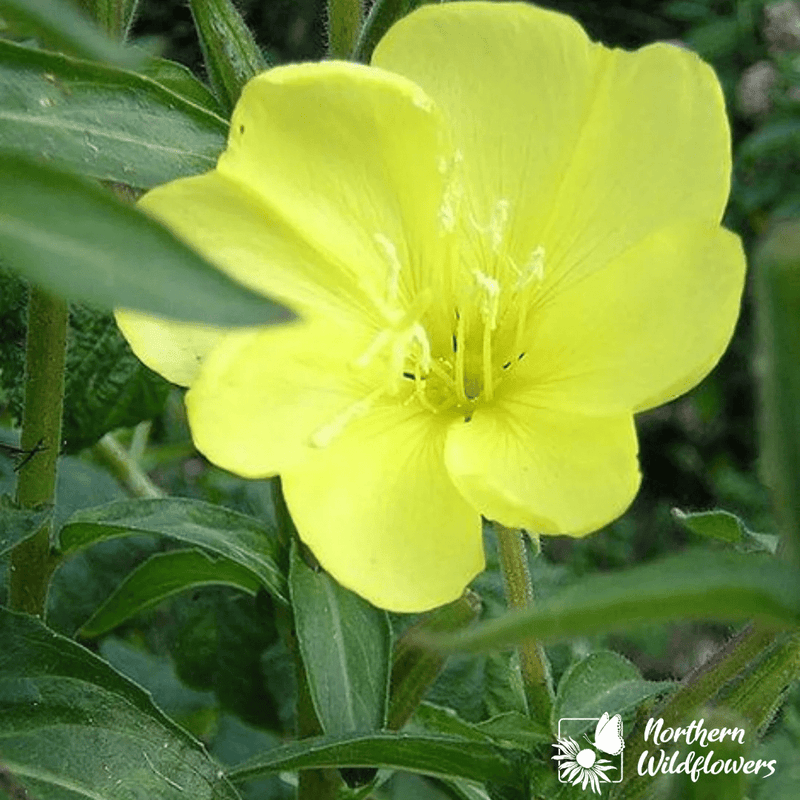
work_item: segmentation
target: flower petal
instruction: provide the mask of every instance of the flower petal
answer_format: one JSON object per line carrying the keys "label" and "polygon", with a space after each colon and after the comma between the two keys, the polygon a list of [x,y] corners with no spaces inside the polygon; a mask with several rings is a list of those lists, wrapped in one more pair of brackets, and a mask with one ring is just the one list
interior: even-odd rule
{"label": "flower petal", "polygon": [[182,386],[189,386],[196,377],[203,359],[225,334],[225,330],[211,326],[168,320],[130,310],[116,309],[115,314],[117,325],[137,357],[147,366],[172,383]]}
{"label": "flower petal", "polygon": [[[247,188],[259,202],[279,214],[285,225],[298,231],[318,253],[320,261],[338,282],[348,281],[380,307],[397,282],[401,297],[420,268],[438,262],[444,245],[440,233],[440,215],[449,177],[445,164],[453,149],[441,114],[424,91],[403,77],[381,70],[342,61],[275,67],[247,83],[232,118],[228,146],[218,163],[217,171]],[[333,279],[320,274],[317,282],[324,287]]]}
{"label": "flower petal", "polygon": [[[146,194],[138,206],[165,224],[177,235],[232,277],[259,292],[282,300],[301,312],[341,317],[353,316],[353,308],[360,302],[351,282],[340,277],[304,240],[302,235],[285,225],[280,218],[244,188],[214,170],[203,175],[177,180],[154,189]],[[116,314],[118,324],[137,356],[150,367],[174,383],[187,386],[194,380],[204,358],[225,333],[224,329],[163,319],[137,312],[118,310]]]}
{"label": "flower petal", "polygon": [[695,223],[685,223],[657,231],[609,265],[528,313],[532,321],[526,357],[504,387],[505,391],[529,393],[538,404],[594,414],[640,411],[666,402],[695,386],[716,364],[730,340],[738,314],[744,280],[745,259],[738,237],[722,228]]}
{"label": "flower petal", "polygon": [[452,424],[445,444],[445,460],[448,472],[465,498],[485,516],[509,527],[520,527],[546,534],[582,535],[598,529],[623,513],[634,497],[639,485],[636,434],[630,414],[604,417],[592,417],[541,408],[515,396],[478,408],[469,422],[460,421]]}
{"label": "flower petal", "polygon": [[[578,24],[569,17],[526,4],[469,2],[424,6],[396,24],[376,47],[373,63],[413,79],[443,108],[462,152],[467,185],[465,194],[474,198],[470,224],[504,239],[507,259],[519,269],[529,263],[538,246],[544,247],[544,291],[599,267],[676,215],[719,221],[729,192],[730,138],[721,90],[712,70],[689,51],[660,43],[632,53],[592,44]],[[494,270],[502,278],[502,262]]]}
{"label": "flower petal", "polygon": [[315,451],[314,438],[321,435],[338,420],[346,420],[380,383],[369,367],[357,368],[354,363],[369,343],[353,329],[318,320],[285,326],[231,333],[210,353],[186,396],[188,416],[195,445],[215,464],[245,477],[258,478],[276,474],[285,468],[302,462]]}
{"label": "flower petal", "polygon": [[471,579],[484,568],[480,516],[457,492],[444,468],[442,451],[447,422],[442,418],[396,406],[379,409],[346,429],[341,436],[304,463],[302,469],[281,474],[285,496],[300,535],[322,564],[340,583],[380,607],[399,612],[420,612],[457,599]]}

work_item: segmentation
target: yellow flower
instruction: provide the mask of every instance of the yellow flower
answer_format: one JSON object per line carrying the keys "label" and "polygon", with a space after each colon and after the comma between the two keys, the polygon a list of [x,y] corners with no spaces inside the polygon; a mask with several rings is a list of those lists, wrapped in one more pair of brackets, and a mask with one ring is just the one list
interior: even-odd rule
{"label": "yellow flower", "polygon": [[640,481],[633,414],[670,400],[693,386],[714,366],[730,339],[739,308],[745,265],[738,238],[719,226],[729,189],[729,134],[720,87],[711,69],[689,52],[661,43],[630,53],[592,43],[572,18],[526,5],[475,2],[425,6],[396,24],[379,44],[371,66],[332,62],[277,67],[249,82],[233,114],[228,146],[214,171],[155,188],[141,204],[233,277],[296,308],[303,321],[289,326],[229,331],[119,313],[121,328],[144,363],[188,389],[186,400],[193,439],[210,461],[248,478],[281,474],[287,501],[301,537],[335,579],[381,607],[416,612],[453,600],[483,567],[481,516],[548,534],[586,535],[620,515],[635,496]]}

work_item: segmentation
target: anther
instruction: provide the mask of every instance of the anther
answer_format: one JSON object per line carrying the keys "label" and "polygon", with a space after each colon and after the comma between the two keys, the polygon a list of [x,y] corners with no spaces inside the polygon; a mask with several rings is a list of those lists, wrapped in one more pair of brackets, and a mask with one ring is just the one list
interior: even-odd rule
{"label": "anther", "polygon": [[497,319],[499,307],[500,290],[500,286],[497,280],[488,276],[476,268],[473,272],[473,276],[479,288],[482,292],[481,305],[481,309],[484,320],[489,326],[491,330],[495,330],[497,323]]}
{"label": "anther", "polygon": [[534,280],[539,281],[543,280],[544,274],[545,248],[539,244],[531,253],[526,263],[521,271],[519,271],[518,278],[513,290],[518,292],[525,288]]}
{"label": "anther", "polygon": [[379,388],[362,399],[355,402],[346,408],[329,423],[321,427],[311,435],[310,442],[312,446],[322,449],[328,447],[334,439],[338,437],[350,423],[366,415],[374,405],[375,401],[383,394],[383,388]]}
{"label": "anther", "polygon": [[388,237],[379,232],[374,234],[374,238],[376,242],[381,248],[388,262],[390,271],[388,280],[387,301],[391,303],[397,300],[399,295],[399,280],[402,269],[402,265],[398,257],[395,245]]}

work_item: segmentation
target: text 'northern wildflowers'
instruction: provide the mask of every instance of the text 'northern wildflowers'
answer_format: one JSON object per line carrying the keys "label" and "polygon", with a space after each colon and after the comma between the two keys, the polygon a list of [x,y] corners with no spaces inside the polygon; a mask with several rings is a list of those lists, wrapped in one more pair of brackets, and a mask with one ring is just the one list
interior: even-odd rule
{"label": "text 'northern wildflowers'", "polygon": [[379,606],[399,611],[421,611],[455,599],[483,566],[481,516],[548,534],[581,535],[597,529],[624,512],[640,485],[633,413],[664,403],[691,388],[714,366],[731,337],[742,292],[744,261],[738,238],[719,226],[729,189],[729,134],[720,87],[711,69],[689,52],[661,43],[630,53],[592,43],[572,18],[526,5],[475,2],[425,6],[396,24],[378,45],[371,66],[334,62],[283,66],[264,72],[247,85],[233,115],[228,146],[214,171],[156,188],[140,204],[234,278],[295,308],[301,320],[283,328],[224,330],[119,312],[119,324],[140,359],[175,383],[189,387],[186,398],[193,439],[210,461],[248,478],[281,474],[285,496],[300,535],[333,577]]}

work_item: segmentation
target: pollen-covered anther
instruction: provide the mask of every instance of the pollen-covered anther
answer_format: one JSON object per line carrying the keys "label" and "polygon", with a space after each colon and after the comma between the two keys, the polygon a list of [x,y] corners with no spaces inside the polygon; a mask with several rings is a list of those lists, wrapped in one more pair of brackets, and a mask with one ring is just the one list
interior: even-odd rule
{"label": "pollen-covered anther", "polygon": [[397,303],[399,296],[399,284],[402,265],[399,259],[395,245],[386,235],[379,232],[374,234],[374,239],[380,247],[389,267],[389,273],[387,281],[387,295],[386,299],[388,303],[393,304]]}
{"label": "pollen-covered anther", "polygon": [[540,282],[544,279],[545,256],[545,250],[542,245],[538,245],[531,253],[526,262],[521,270],[515,268],[518,273],[518,277],[514,287],[514,291],[520,291],[524,289],[534,281]]}
{"label": "pollen-covered anther", "polygon": [[345,429],[352,422],[365,416],[384,392],[382,386],[365,397],[353,403],[347,407],[329,422],[317,429],[310,437],[311,446],[322,449],[329,446]]}

